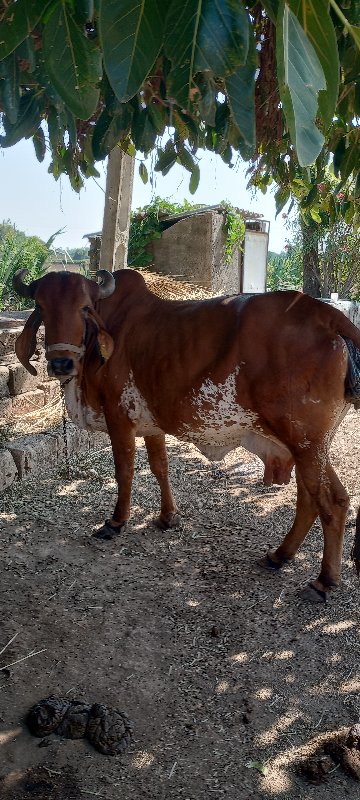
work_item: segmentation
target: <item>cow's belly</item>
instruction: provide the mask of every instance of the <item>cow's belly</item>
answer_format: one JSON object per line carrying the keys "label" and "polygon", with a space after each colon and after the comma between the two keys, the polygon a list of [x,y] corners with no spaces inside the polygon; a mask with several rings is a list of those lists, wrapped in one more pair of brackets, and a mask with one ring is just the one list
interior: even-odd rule
{"label": "cow's belly", "polygon": [[255,454],[263,461],[265,467],[264,482],[269,483],[285,483],[289,481],[293,463],[293,456],[287,447],[274,436],[263,430],[258,416],[255,412],[242,408],[237,399],[236,380],[239,370],[239,366],[226,380],[223,384],[215,384],[209,379],[205,380],[197,393],[193,392],[190,399],[191,413],[191,422],[183,425],[178,434],[179,438],[190,441],[210,460],[215,461],[222,460],[226,454],[240,446]]}
{"label": "cow's belly", "polygon": [[197,391],[193,390],[185,403],[185,407],[190,407],[190,413],[189,422],[184,424],[180,432],[180,437],[195,444],[202,453],[210,460],[221,460],[229,452],[237,447],[242,445],[249,431],[253,430],[258,422],[258,414],[240,407],[236,392],[236,381],[239,371],[239,366],[227,378],[223,383],[214,383],[209,377],[205,380]]}

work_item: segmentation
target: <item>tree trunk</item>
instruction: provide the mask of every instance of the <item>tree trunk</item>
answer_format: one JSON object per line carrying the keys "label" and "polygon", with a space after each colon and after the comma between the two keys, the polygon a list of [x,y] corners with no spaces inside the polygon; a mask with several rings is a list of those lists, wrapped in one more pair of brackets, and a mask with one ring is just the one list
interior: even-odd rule
{"label": "tree trunk", "polygon": [[318,231],[318,227],[315,223],[307,225],[301,217],[302,244],[303,246],[303,291],[312,296],[317,298],[321,297],[321,281],[319,265],[318,240],[319,240]]}
{"label": "tree trunk", "polygon": [[119,147],[115,147],[110,153],[108,161],[105,200],[103,224],[101,243],[100,267],[111,271],[124,268],[127,264],[127,255],[134,168],[134,159],[122,151]]}

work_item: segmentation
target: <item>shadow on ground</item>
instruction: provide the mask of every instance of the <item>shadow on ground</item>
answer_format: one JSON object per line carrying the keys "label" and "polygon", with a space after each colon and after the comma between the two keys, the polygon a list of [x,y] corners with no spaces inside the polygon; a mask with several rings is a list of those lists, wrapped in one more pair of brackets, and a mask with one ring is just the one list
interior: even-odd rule
{"label": "shadow on ground", "polygon": [[[182,515],[181,529],[162,533],[151,524],[159,505],[157,486],[150,473],[141,440],[138,446],[132,517],[125,536],[110,542],[98,542],[90,533],[111,512],[116,492],[110,450],[88,453],[72,463],[71,481],[56,473],[20,485],[3,495],[0,533],[2,557],[2,613],[0,623],[0,689],[1,693],[0,774],[3,800],[70,800],[95,796],[105,800],[145,798],[257,800],[315,797],[319,800],[360,797],[360,785],[335,763],[322,782],[314,785],[298,768],[334,733],[348,728],[359,719],[359,586],[349,556],[353,533],[353,519],[360,493],[358,471],[360,438],[356,415],[349,415],[342,425],[333,448],[335,467],[351,494],[352,503],[346,535],[343,583],[327,606],[307,606],[301,601],[298,590],[318,573],[322,547],[320,528],[315,525],[295,563],[274,576],[257,567],[257,559],[278,543],[290,525],[294,514],[295,482],[283,488],[263,488],[259,461],[240,449],[228,457],[218,478],[195,449],[168,439],[172,478]],[[134,740],[124,756],[111,758],[95,752],[84,739],[73,742],[53,735],[41,741],[30,736],[22,720],[32,704],[51,694],[102,702],[126,711],[135,724]]]}

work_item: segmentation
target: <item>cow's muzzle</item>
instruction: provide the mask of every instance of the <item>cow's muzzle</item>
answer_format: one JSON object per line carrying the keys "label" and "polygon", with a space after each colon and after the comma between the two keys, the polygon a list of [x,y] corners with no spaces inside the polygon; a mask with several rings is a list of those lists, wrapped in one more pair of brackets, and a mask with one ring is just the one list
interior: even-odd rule
{"label": "cow's muzzle", "polygon": [[[78,362],[83,356],[85,352],[85,347],[83,344],[79,347],[69,343],[55,343],[57,344],[46,345],[45,352],[48,364],[47,365],[47,369],[49,377],[66,377],[78,375]],[[56,356],[52,358],[49,354],[53,352],[56,353],[60,351],[65,351],[65,356]],[[75,359],[71,358],[71,354],[75,354]]]}
{"label": "cow's muzzle", "polygon": [[69,357],[58,357],[58,358],[49,359],[47,368],[49,376],[52,377],[72,376],[77,374],[77,370],[73,359]]}

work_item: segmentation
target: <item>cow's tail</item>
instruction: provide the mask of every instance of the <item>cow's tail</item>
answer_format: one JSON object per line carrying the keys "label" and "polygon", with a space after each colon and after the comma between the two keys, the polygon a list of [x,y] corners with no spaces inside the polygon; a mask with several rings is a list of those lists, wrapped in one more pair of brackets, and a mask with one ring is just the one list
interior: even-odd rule
{"label": "cow's tail", "polygon": [[343,337],[350,339],[359,351],[360,349],[360,329],[347,317],[339,309],[323,304],[329,311],[331,308],[331,326],[336,333]]}
{"label": "cow's tail", "polygon": [[356,524],[356,528],[354,541],[353,546],[351,552],[351,557],[354,563],[355,567],[358,577],[360,577],[360,507],[357,513]]}

